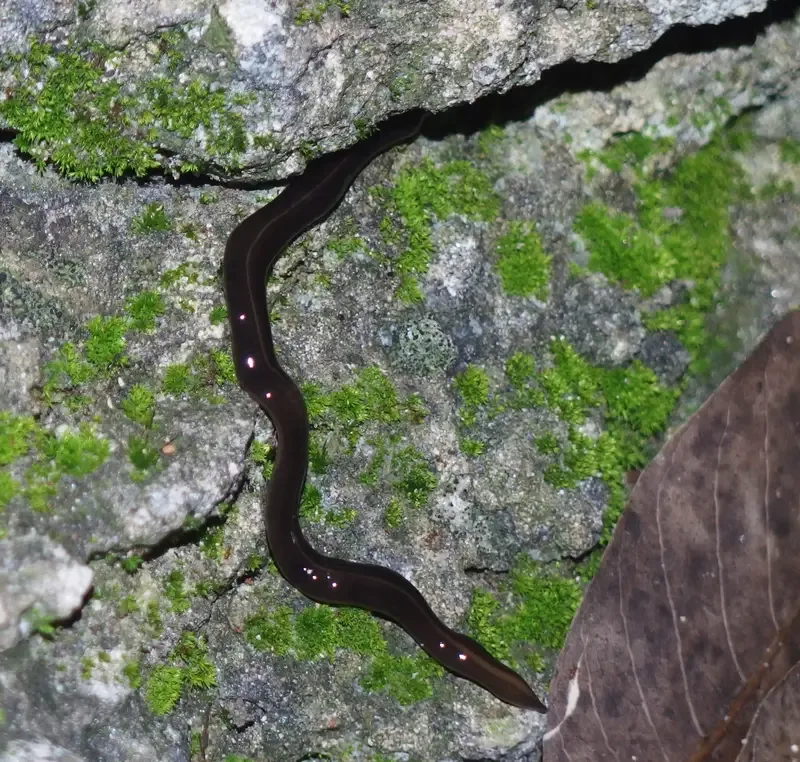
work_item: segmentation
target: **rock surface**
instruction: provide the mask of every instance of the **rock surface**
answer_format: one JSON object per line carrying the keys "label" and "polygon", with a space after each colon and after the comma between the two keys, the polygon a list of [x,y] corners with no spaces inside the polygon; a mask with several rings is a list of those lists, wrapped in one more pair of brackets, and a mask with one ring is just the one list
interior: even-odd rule
{"label": "rock surface", "polygon": [[[778,3],[751,18],[723,21],[764,7],[761,3],[640,3],[354,4],[346,17],[339,2],[298,7],[229,3],[210,10],[195,3],[145,12],[115,3],[33,6],[0,24],[0,48],[10,52],[28,30],[49,42],[2,67],[0,117],[19,143],[0,145],[0,465],[0,639],[0,760],[291,760],[327,754],[338,760],[536,759],[544,718],[512,710],[463,680],[439,675],[398,628],[308,603],[271,571],[258,503],[275,436],[231,380],[219,264],[233,224],[275,195],[218,181],[284,178],[316,153],[350,145],[377,119],[418,105],[442,111],[416,144],[379,159],[359,178],[340,209],[281,258],[268,289],[282,364],[304,387],[314,422],[314,448],[302,524],[313,544],[334,555],[390,566],[411,578],[450,626],[474,629],[543,691],[597,543],[622,492],[622,468],[641,468],[669,426],[679,423],[756,344],[771,322],[799,304],[800,24],[794,4]],[[67,620],[94,583],[93,594],[69,626],[35,635],[28,611]],[[123,179],[77,184],[57,170],[79,179],[127,172]],[[521,86],[467,108],[450,106]],[[610,441],[636,452],[613,457]],[[163,168],[190,181],[168,182]],[[680,382],[684,393],[669,416]]]}

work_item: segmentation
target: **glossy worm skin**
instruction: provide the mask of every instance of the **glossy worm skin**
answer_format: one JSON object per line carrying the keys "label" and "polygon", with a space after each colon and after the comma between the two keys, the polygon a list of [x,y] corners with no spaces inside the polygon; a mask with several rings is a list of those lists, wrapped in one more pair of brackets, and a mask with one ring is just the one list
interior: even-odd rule
{"label": "glossy worm skin", "polygon": [[307,597],[320,603],[358,607],[385,617],[403,628],[426,652],[454,674],[473,681],[510,705],[545,712],[544,706],[521,677],[492,656],[476,641],[447,627],[436,616],[418,590],[401,575],[385,567],[342,560],[319,553],[304,539],[297,516],[307,470],[309,434],[307,413],[301,391],[281,367],[275,355],[266,300],[266,281],[279,257],[295,239],[328,216],[336,208],[357,176],[377,155],[418,134],[427,112],[415,111],[405,115],[352,148],[311,161],[303,175],[292,179],[278,197],[242,221],[229,236],[224,257],[224,280],[236,373],[240,385],[271,419],[278,441],[277,455],[266,496],[265,509],[266,533],[271,555],[284,578]]}

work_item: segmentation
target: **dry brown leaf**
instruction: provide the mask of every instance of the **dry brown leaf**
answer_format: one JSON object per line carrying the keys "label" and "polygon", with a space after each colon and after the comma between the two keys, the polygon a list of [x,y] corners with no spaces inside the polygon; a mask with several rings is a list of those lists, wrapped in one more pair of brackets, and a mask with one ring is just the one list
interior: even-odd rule
{"label": "dry brown leaf", "polygon": [[639,478],[602,561],[577,614],[560,657],[552,686],[549,728],[544,741],[544,762],[655,762],[756,761],[800,760],[800,405],[800,312],[791,313],[775,326],[757,349],[668,442]]}

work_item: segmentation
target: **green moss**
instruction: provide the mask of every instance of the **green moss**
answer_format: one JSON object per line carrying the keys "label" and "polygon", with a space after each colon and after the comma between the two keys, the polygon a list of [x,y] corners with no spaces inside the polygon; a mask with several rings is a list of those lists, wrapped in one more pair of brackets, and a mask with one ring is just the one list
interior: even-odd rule
{"label": "green moss", "polygon": [[493,655],[497,658],[506,661],[511,659],[510,645],[503,627],[498,622],[499,603],[489,592],[476,587],[473,591],[467,618],[469,632]]}
{"label": "green moss", "polygon": [[315,605],[307,607],[294,616],[289,606],[280,606],[270,611],[263,609],[245,620],[244,637],[253,648],[282,656],[291,652],[300,660],[312,661],[321,658],[332,659],[337,649],[347,649],[366,656],[385,653],[386,645],[375,619],[366,612],[352,608],[333,608]]}
{"label": "green moss", "polygon": [[190,387],[190,370],[188,365],[183,363],[176,363],[168,366],[165,371],[162,381],[162,389],[165,393],[178,396],[188,391]]}
{"label": "green moss", "polygon": [[800,141],[789,137],[786,137],[781,140],[779,144],[779,151],[781,160],[787,163],[796,164],[800,164]]}
{"label": "green moss", "polygon": [[462,405],[459,415],[463,423],[468,425],[474,422],[477,410],[489,402],[489,378],[485,371],[477,366],[469,365],[466,369],[456,375],[453,382],[455,388],[461,396]]}
{"label": "green moss", "polygon": [[533,383],[535,376],[535,362],[532,355],[521,352],[516,352],[505,363],[505,375],[512,390],[512,395],[509,401],[511,408],[518,409],[537,407],[543,407],[546,403],[546,399],[542,390]]}
{"label": "green moss", "polygon": [[159,293],[152,291],[146,291],[127,301],[126,311],[130,320],[129,327],[133,330],[150,333],[155,331],[156,319],[165,312],[165,305],[163,297]]}
{"label": "green moss", "polygon": [[[120,70],[127,67],[126,55],[97,44],[69,44],[60,50],[32,40],[26,56],[5,56],[4,66],[8,69],[13,83],[0,105],[0,112],[18,133],[14,141],[21,152],[31,155],[41,169],[49,161],[71,179],[95,181],[106,175],[118,176],[130,171],[139,176],[158,166],[156,146],[161,133],[171,132],[185,139],[196,137],[195,130],[202,128],[203,152],[232,168],[239,166],[239,156],[247,146],[243,117],[231,108],[252,101],[253,95],[228,96],[225,91],[197,78],[178,78],[175,73],[183,64],[186,36],[181,30],[171,30],[161,35],[154,68],[167,68],[170,76],[159,76],[139,83],[136,97],[123,92],[122,80],[107,76],[106,64],[109,60]],[[180,164],[181,171],[198,171],[198,165],[185,161]],[[136,140],[132,137],[134,121],[138,129]]]}
{"label": "green moss", "polygon": [[213,325],[217,325],[222,324],[226,320],[227,316],[227,308],[223,306],[215,306],[209,314],[209,322]]}
{"label": "green moss", "polygon": [[221,350],[211,350],[204,353],[199,353],[192,358],[189,363],[175,363],[167,366],[161,380],[161,390],[165,393],[178,397],[185,394],[191,397],[215,404],[222,402],[223,398],[216,393],[216,387],[235,382],[235,372],[229,352]]}
{"label": "green moss", "polygon": [[329,238],[326,243],[326,247],[337,255],[337,258],[342,259],[358,251],[363,251],[365,248],[365,242],[360,236],[354,234],[350,235]]}
{"label": "green moss", "polygon": [[210,560],[219,561],[224,557],[225,550],[224,545],[224,526],[207,529],[199,544],[199,548],[202,554]]}
{"label": "green moss", "polygon": [[145,614],[145,621],[151,629],[153,637],[158,637],[163,631],[163,624],[160,613],[159,604],[157,600],[152,600],[147,603]]}
{"label": "green moss", "polygon": [[184,585],[185,579],[183,572],[177,569],[173,569],[167,576],[163,585],[164,593],[170,605],[170,610],[175,613],[185,613],[191,606],[189,597]]}
{"label": "green moss", "polygon": [[[406,303],[419,301],[422,297],[417,281],[418,276],[426,274],[433,251],[430,229],[432,216],[442,220],[454,213],[462,214],[471,219],[492,221],[499,211],[499,200],[492,188],[490,179],[465,161],[454,161],[437,168],[427,159],[420,166],[403,170],[398,176],[393,189],[386,197],[402,220],[407,246],[393,262],[393,269],[401,279],[395,295]],[[393,233],[389,238],[396,239]]]}
{"label": "green moss", "polygon": [[487,445],[479,440],[467,437],[459,439],[460,450],[469,457],[477,457],[483,454]]}
{"label": "green moss", "polygon": [[216,671],[215,667],[208,657],[206,640],[191,632],[183,632],[177,644],[171,653],[171,659],[178,662],[182,665],[184,685],[194,690],[207,690],[216,686]]}
{"label": "green moss", "polygon": [[575,229],[584,239],[589,250],[589,269],[600,271],[625,288],[637,288],[647,297],[675,278],[693,282],[686,302],[648,316],[645,324],[652,330],[673,330],[692,355],[691,373],[707,370],[710,338],[704,330],[704,317],[713,307],[721,270],[730,246],[729,207],[735,201],[748,195],[743,172],[733,154],[735,148],[742,145],[743,128],[736,125],[727,130],[718,131],[709,143],[694,154],[684,157],[667,176],[652,176],[641,167],[633,187],[637,202],[636,214],[619,213],[595,202],[586,206],[576,218]]}
{"label": "green moss", "polygon": [[199,282],[200,273],[197,269],[197,265],[191,262],[184,262],[175,268],[164,271],[160,277],[159,283],[162,288],[168,289],[181,281],[185,281],[189,284],[193,285]]}
{"label": "green moss", "polygon": [[361,609],[353,608],[339,608],[337,612],[336,623],[337,627],[336,636],[339,647],[345,647],[354,652],[365,656],[382,653],[386,647],[386,643],[382,635],[378,624],[374,617]]}
{"label": "green moss", "polygon": [[184,689],[199,691],[206,690],[216,686],[216,669],[207,654],[207,646],[205,640],[188,631],[183,632],[178,642],[169,655],[170,664],[155,665],[148,678],[145,689],[145,701],[153,714],[162,715],[169,713],[178,702]]}
{"label": "green moss", "polygon": [[549,432],[534,438],[534,443],[538,451],[543,454],[554,454],[560,451],[561,446],[558,440],[554,434]]}
{"label": "green moss", "polygon": [[132,228],[133,232],[141,234],[156,232],[164,232],[172,229],[172,223],[168,216],[162,203],[152,202],[146,205],[140,215],[139,215],[132,220]]}
{"label": "green moss", "polygon": [[496,247],[497,258],[495,268],[500,277],[503,289],[508,295],[524,297],[533,296],[542,301],[547,301],[549,288],[551,256],[545,254],[542,248],[541,241],[533,225],[526,222],[511,222],[508,230],[498,241]]}
{"label": "green moss", "polygon": [[674,144],[674,139],[667,137],[655,138],[647,136],[637,132],[632,132],[621,136],[605,149],[595,155],[600,162],[613,172],[620,173],[626,165],[637,171],[641,171],[646,159],[655,154],[663,154],[672,148]]}
{"label": "green moss", "polygon": [[644,297],[650,296],[664,284],[675,278],[675,262],[651,231],[640,228],[632,215],[612,211],[599,202],[593,202],[584,207],[575,219],[575,231],[584,238],[590,251],[589,268],[602,273],[625,288],[638,288]]}
{"label": "green moss", "polygon": [[358,513],[352,508],[347,507],[337,510],[330,510],[325,513],[324,519],[325,523],[331,526],[339,528],[346,526],[354,521]]}
{"label": "green moss", "polygon": [[244,637],[253,648],[259,651],[268,651],[277,655],[287,654],[293,643],[292,618],[292,610],[287,606],[280,606],[271,611],[262,611],[245,619],[244,627]]}
{"label": "green moss", "polygon": [[401,400],[387,376],[377,367],[371,366],[361,370],[353,383],[346,384],[326,394],[316,384],[306,383],[301,385],[310,421],[318,430],[344,437],[351,452],[367,424],[396,424],[404,419],[419,418],[420,406],[417,400],[411,397]]}
{"label": "green moss", "polygon": [[134,595],[128,595],[123,597],[118,606],[117,611],[120,617],[124,617],[138,612],[139,608],[138,603]]}
{"label": "green moss", "polygon": [[157,665],[149,675],[145,690],[145,700],[151,712],[158,716],[168,714],[174,707],[180,698],[183,685],[184,673],[179,667],[164,665]]}
{"label": "green moss", "polygon": [[492,124],[482,130],[478,135],[476,145],[479,155],[484,156],[488,156],[492,150],[502,144],[505,138],[505,132],[502,127]]}
{"label": "green moss", "polygon": [[9,89],[10,95],[0,103],[0,113],[17,133],[14,143],[23,154],[30,155],[41,170],[49,160],[64,174],[72,179],[95,181],[105,175],[119,176],[129,170],[140,176],[158,164],[154,157],[155,151],[151,145],[131,139],[122,133],[129,121],[125,111],[133,107],[134,99],[122,94],[120,82],[105,77],[104,63],[112,54],[111,50],[95,44],[82,49],[71,47],[60,53],[47,45],[32,40],[26,57],[11,66],[14,83]]}
{"label": "green moss", "polygon": [[384,690],[402,705],[408,705],[430,697],[432,693],[432,681],[444,674],[444,669],[426,655],[421,653],[412,657],[392,655],[388,653],[383,653],[376,656],[373,660],[368,674],[360,680],[361,686],[370,691]]}
{"label": "green moss", "polygon": [[173,29],[161,33],[158,40],[158,46],[157,63],[166,58],[167,67],[170,72],[174,72],[183,64],[185,56],[181,48],[187,43],[188,39],[186,33],[180,29]]}
{"label": "green moss", "polygon": [[146,387],[139,384],[132,386],[126,397],[121,404],[122,409],[126,416],[136,423],[148,428],[151,426],[155,409],[155,402],[153,392]]}
{"label": "green moss", "polygon": [[503,585],[502,592],[511,594],[511,609],[504,611],[496,599],[486,591],[478,589],[474,591],[468,615],[469,631],[496,657],[518,668],[515,653],[540,670],[543,666],[542,653],[557,653],[563,643],[582,596],[582,584],[563,571],[558,564],[546,566],[533,561],[526,556],[519,556],[511,572],[510,584]]}
{"label": "green moss", "polygon": [[83,359],[73,343],[67,342],[60,347],[51,361],[45,364],[43,371],[44,378],[43,391],[43,398],[46,404],[51,404],[59,389],[73,389],[85,383],[95,375],[95,369]]}
{"label": "green moss", "polygon": [[49,464],[57,469],[59,474],[51,473],[51,478],[57,478],[62,473],[75,477],[85,476],[97,469],[106,459],[110,451],[108,441],[95,436],[89,424],[81,424],[77,433],[66,431],[59,437],[43,431],[39,434],[37,445],[43,460],[49,460]]}
{"label": "green moss", "polygon": [[0,466],[6,466],[26,454],[35,444],[36,423],[31,416],[19,416],[6,411],[0,410]]}
{"label": "green moss", "polygon": [[83,657],[80,662],[81,666],[81,678],[85,680],[90,680],[92,677],[94,666],[94,660],[90,657]]}
{"label": "green moss", "polygon": [[42,611],[35,607],[23,614],[23,618],[31,631],[49,639],[55,634],[55,620],[53,616]]}
{"label": "green moss", "polygon": [[438,482],[436,475],[421,453],[412,446],[408,446],[393,454],[391,461],[394,478],[392,482],[393,488],[399,493],[403,495],[414,508],[419,508],[425,505]]}
{"label": "green moss", "polygon": [[392,529],[396,528],[402,523],[405,513],[403,504],[398,498],[391,498],[388,503],[383,516],[384,525],[388,529]]}
{"label": "green moss", "polygon": [[236,377],[234,364],[230,352],[226,350],[210,350],[209,355],[215,371],[215,380],[217,385],[232,384],[236,384]]}
{"label": "green moss", "polygon": [[582,596],[582,586],[573,579],[561,576],[558,565],[546,568],[523,555],[512,572],[512,590],[520,601],[509,618],[516,640],[533,642],[538,646],[557,650],[561,648]]}
{"label": "green moss", "polygon": [[5,471],[0,471],[0,509],[6,506],[14,496],[18,494],[20,490],[20,483],[12,477],[11,474],[4,470]]}
{"label": "green moss", "polygon": [[322,505],[322,496],[320,490],[314,485],[306,482],[303,491],[299,508],[299,515],[301,520],[305,522],[318,522],[322,520],[324,516],[324,511]]}
{"label": "green moss", "polygon": [[223,89],[212,89],[210,84],[197,78],[191,79],[185,84],[178,85],[168,77],[160,76],[145,82],[143,89],[147,105],[139,115],[140,124],[158,126],[185,139],[192,137],[200,125],[207,131],[206,150],[209,156],[224,159],[233,168],[238,167],[238,157],[247,148],[247,139],[244,128],[244,121],[241,115],[228,109],[227,96]]}
{"label": "green moss", "polygon": [[144,559],[139,554],[130,554],[120,560],[120,566],[127,574],[134,574],[141,566],[144,562]]}
{"label": "green moss", "polygon": [[606,423],[626,426],[644,437],[648,437],[664,430],[677,398],[678,390],[668,389],[660,384],[654,372],[635,359],[630,366],[608,370],[598,374],[599,387],[602,391],[606,409]]}
{"label": "green moss", "polygon": [[297,658],[304,660],[314,660],[318,658],[327,658],[331,661],[338,643],[337,618],[333,608],[326,606],[311,606],[304,609],[296,615],[293,622],[294,630],[294,648]]}
{"label": "green moss", "polygon": [[84,344],[83,350],[87,361],[98,373],[107,374],[116,368],[126,364],[128,360],[123,353],[125,342],[125,333],[128,327],[127,323],[124,318],[114,316],[108,317],[96,316],[89,321],[87,328],[89,335]]}

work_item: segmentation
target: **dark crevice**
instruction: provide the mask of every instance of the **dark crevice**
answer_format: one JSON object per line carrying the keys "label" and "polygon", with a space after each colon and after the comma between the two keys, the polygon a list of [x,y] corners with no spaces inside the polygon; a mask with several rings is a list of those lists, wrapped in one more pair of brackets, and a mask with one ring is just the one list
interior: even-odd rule
{"label": "dark crevice", "polygon": [[500,576],[506,576],[510,573],[510,569],[498,569],[489,567],[477,566],[473,565],[471,566],[464,567],[463,572],[466,576],[475,575],[479,575],[483,576],[487,575]]}
{"label": "dark crevice", "polygon": [[772,25],[791,20],[800,10],[800,0],[774,0],[761,12],[727,20],[720,23],[697,26],[677,25],[665,33],[648,49],[615,63],[568,60],[545,71],[538,82],[532,85],[516,87],[505,93],[488,95],[471,104],[461,104],[428,118],[421,133],[430,139],[441,139],[454,133],[468,135],[484,129],[493,124],[502,125],[508,122],[528,120],[537,107],[568,93],[591,92],[607,92],[623,84],[641,80],[661,60],[679,54],[697,54],[755,44],[756,40]]}

